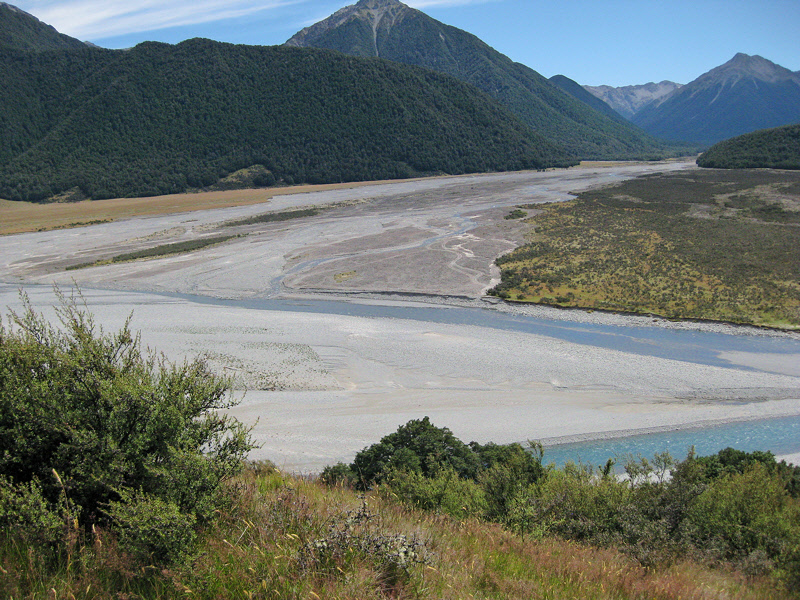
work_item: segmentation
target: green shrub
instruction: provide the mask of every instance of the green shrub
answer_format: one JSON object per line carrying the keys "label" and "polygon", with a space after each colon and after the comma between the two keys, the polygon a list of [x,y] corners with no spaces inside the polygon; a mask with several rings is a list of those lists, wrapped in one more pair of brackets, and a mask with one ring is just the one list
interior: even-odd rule
{"label": "green shrub", "polygon": [[117,534],[120,547],[143,562],[167,563],[174,562],[191,553],[196,539],[194,515],[183,513],[178,505],[143,493],[124,490],[120,494],[120,500],[110,502],[106,513],[112,518],[113,529]]}
{"label": "green shrub", "polygon": [[781,478],[759,463],[754,463],[743,472],[725,475],[714,481],[692,504],[687,515],[692,534],[698,547],[710,549],[724,559],[741,561],[761,554],[773,560],[800,546],[800,505],[790,497]]}
{"label": "green shrub", "polygon": [[399,427],[397,431],[382,438],[379,443],[373,444],[358,453],[350,467],[357,477],[360,486],[365,487],[372,483],[381,483],[394,471],[416,471],[428,477],[441,468],[450,467],[463,478],[475,478],[480,467],[478,455],[470,447],[454,436],[448,428],[439,428],[431,424],[428,416],[420,420],[412,420]]}
{"label": "green shrub", "polygon": [[[56,328],[34,311],[25,297],[23,314],[10,313],[11,328],[0,325],[0,472],[19,498],[28,497],[27,503],[18,502],[19,510],[56,510],[60,503],[66,503],[86,530],[97,524],[104,525],[125,512],[118,506],[128,498],[152,498],[173,507],[192,522],[210,520],[224,498],[222,483],[241,469],[243,456],[252,448],[247,428],[219,411],[236,403],[229,398],[228,381],[211,374],[202,360],[173,366],[162,356],[142,356],[139,338],[130,332],[128,321],[118,333],[107,334],[97,327],[88,311],[59,293],[60,305],[57,309],[62,328]],[[133,497],[126,490],[137,490]]]}
{"label": "green shrub", "polygon": [[6,477],[0,474],[0,530],[12,532],[14,536],[31,545],[38,544],[51,544],[59,540],[63,532],[65,521],[69,519],[69,514],[62,502],[58,507],[52,508],[43,496],[41,486],[36,479],[25,484],[15,485]]}
{"label": "green shrub", "polygon": [[437,513],[447,514],[457,519],[482,516],[486,511],[487,505],[483,490],[478,484],[471,480],[462,479],[452,468],[445,468],[428,478],[418,471],[394,472],[388,480],[389,489],[407,504]]}

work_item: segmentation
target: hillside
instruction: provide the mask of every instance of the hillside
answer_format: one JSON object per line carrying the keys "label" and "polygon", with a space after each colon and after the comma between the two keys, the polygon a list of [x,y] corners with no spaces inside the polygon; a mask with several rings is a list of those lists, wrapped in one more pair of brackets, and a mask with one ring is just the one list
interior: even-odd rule
{"label": "hillside", "polygon": [[669,81],[662,81],[658,83],[650,82],[646,84],[615,87],[605,85],[597,86],[584,86],[587,91],[610,106],[618,113],[626,119],[630,119],[643,108],[651,103],[659,104],[682,85]]}
{"label": "hillside", "polygon": [[782,127],[758,131],[740,136],[717,143],[697,159],[698,166],[708,168],[738,169],[751,168],[800,169],[800,123]]}
{"label": "hillside", "polygon": [[457,173],[526,169],[574,164],[563,152],[524,125],[481,92],[453,78],[422,69],[387,62],[361,59],[315,49],[239,46],[197,39],[175,45],[144,43],[127,52],[89,48],[68,52],[33,53],[0,48],[0,71],[4,84],[0,92],[0,198],[39,201],[56,197],[97,198],[156,195],[209,186],[239,169],[257,166],[256,184],[334,182],[408,177],[437,173]]}
{"label": "hillside", "polygon": [[361,0],[356,4],[343,8],[330,17],[299,32],[285,43],[290,46],[326,48],[356,56],[385,58],[392,61],[424,67],[454,76],[482,90],[497,100],[533,129],[579,158],[639,158],[665,155],[665,145],[637,128],[602,114],[567,94],[531,68],[513,61],[468,32],[444,24],[396,0]]}
{"label": "hillside", "polygon": [[750,56],[740,53],[723,65],[711,70],[675,92],[661,104],[647,106],[635,115],[631,121],[653,135],[669,139],[708,145],[749,132],[800,122],[800,75],[758,56]]}
{"label": "hillside", "polygon": [[563,75],[556,75],[548,79],[549,81],[571,96],[610,118],[616,121],[623,120],[617,112],[603,100],[595,96],[575,81]]}
{"label": "hillside", "polygon": [[86,48],[85,43],[60,33],[52,27],[41,22],[31,15],[12,5],[0,1],[0,47],[4,47],[30,51],[41,51]]}

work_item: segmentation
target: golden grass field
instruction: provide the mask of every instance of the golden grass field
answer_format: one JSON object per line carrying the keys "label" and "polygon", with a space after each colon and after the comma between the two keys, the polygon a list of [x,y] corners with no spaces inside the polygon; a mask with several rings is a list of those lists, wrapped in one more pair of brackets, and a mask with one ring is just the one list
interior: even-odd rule
{"label": "golden grass field", "polygon": [[185,212],[250,205],[267,202],[275,196],[343,189],[388,183],[384,181],[315,185],[304,185],[280,188],[265,188],[189,193],[141,198],[123,198],[103,200],[88,200],[70,203],[52,203],[46,204],[0,200],[0,235],[73,227],[141,216]]}

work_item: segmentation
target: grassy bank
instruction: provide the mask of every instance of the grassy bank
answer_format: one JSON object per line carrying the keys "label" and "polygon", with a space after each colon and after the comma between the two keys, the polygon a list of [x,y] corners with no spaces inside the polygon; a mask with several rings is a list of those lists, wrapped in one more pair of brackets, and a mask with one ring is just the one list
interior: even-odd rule
{"label": "grassy bank", "polygon": [[167,568],[138,563],[120,549],[111,533],[98,530],[92,535],[75,535],[72,544],[58,552],[26,547],[7,532],[0,546],[0,594],[7,598],[65,598],[88,599],[121,598],[416,598],[709,599],[713,598],[776,599],[793,597],[767,579],[751,578],[728,568],[712,569],[687,560],[659,568],[647,568],[617,550],[598,548],[552,537],[524,538],[473,518],[459,519],[414,509],[402,504],[387,487],[360,495],[353,491],[279,473],[265,465],[252,465],[229,486],[235,500],[212,527],[208,528],[193,559]]}
{"label": "grassy bank", "polygon": [[694,171],[641,177],[607,188],[582,193],[575,201],[547,206],[529,220],[534,229],[531,242],[497,260],[503,271],[502,281],[492,292],[506,299],[564,306],[655,314],[670,318],[708,319],[796,329],[800,324],[800,250],[797,242],[800,223],[800,173],[752,171]]}

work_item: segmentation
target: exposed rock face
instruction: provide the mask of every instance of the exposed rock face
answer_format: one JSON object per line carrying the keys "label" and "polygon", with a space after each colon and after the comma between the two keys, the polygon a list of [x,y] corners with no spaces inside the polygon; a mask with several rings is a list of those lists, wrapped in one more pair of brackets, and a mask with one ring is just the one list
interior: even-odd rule
{"label": "exposed rock face", "polygon": [[722,140],[757,130],[778,127],[800,121],[800,78],[797,74],[762,57],[739,53],[726,63],[709,71],[670,95],[657,105],[651,104],[641,109],[631,120],[652,134],[669,139],[680,140],[709,145]]}
{"label": "exposed rock face", "polygon": [[618,87],[606,86],[583,86],[591,94],[605,102],[626,119],[630,119],[644,107],[651,103],[659,104],[677,89],[681,88],[682,84],[669,81],[662,81],[658,83],[650,82],[643,85],[634,85]]}
{"label": "exposed rock face", "polygon": [[[397,0],[361,0],[354,5],[346,6],[335,13],[328,18],[302,30],[287,41],[285,45],[303,47],[315,45],[314,42],[333,30],[344,27],[351,26],[367,25],[367,30],[372,32],[371,43],[363,43],[355,44],[347,53],[359,56],[381,57],[379,46],[379,31],[382,37],[389,35],[393,27],[401,21],[412,9]],[[365,38],[369,42],[369,35]]]}

